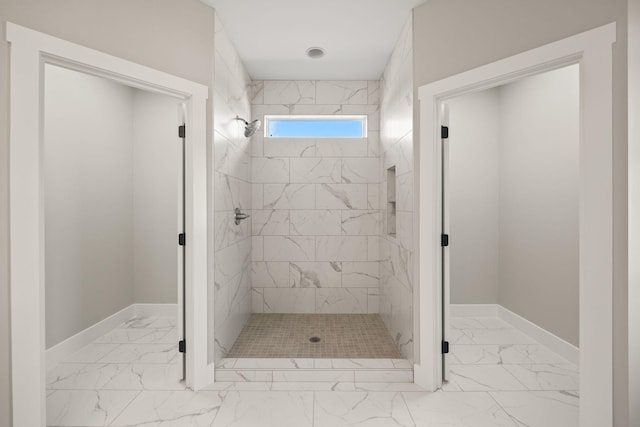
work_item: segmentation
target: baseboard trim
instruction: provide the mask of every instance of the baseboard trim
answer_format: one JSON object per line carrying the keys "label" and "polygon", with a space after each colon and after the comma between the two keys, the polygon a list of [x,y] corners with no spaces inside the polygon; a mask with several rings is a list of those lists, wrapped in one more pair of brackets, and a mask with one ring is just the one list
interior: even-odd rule
{"label": "baseboard trim", "polygon": [[541,327],[519,315],[502,306],[498,305],[498,317],[531,337],[551,350],[574,364],[579,365],[579,348]]}
{"label": "baseboard trim", "polygon": [[450,316],[489,317],[497,317],[529,336],[552,351],[574,364],[579,364],[579,348],[508,309],[498,304],[450,304]]}
{"label": "baseboard trim", "polygon": [[124,322],[135,316],[169,316],[176,315],[177,311],[177,304],[132,304],[63,341],[50,348],[45,351],[46,369],[50,369],[74,353],[117,327]]}

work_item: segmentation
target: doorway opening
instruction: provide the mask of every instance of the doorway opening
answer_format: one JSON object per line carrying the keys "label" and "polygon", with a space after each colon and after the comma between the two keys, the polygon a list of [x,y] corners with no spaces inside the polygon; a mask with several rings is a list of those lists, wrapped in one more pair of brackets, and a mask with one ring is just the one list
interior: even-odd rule
{"label": "doorway opening", "polygon": [[442,352],[443,389],[471,391],[486,390],[501,392],[518,390],[554,392],[565,397],[567,419],[578,419],[579,262],[579,131],[580,125],[579,64],[520,79],[507,84],[449,99],[442,104],[441,115],[443,130],[441,136],[442,152],[442,287],[443,303],[442,335],[447,351]]}
{"label": "doorway opening", "polygon": [[443,309],[442,276],[446,270],[442,235],[443,205],[440,197],[442,188],[441,125],[439,110],[442,104],[455,97],[514,82],[520,79],[576,64],[580,66],[579,189],[578,225],[579,249],[579,394],[579,426],[611,425],[613,414],[612,389],[613,363],[611,345],[601,345],[612,341],[613,216],[612,173],[612,45],[615,41],[615,24],[610,24],[424,86],[419,89],[421,126],[420,163],[420,262],[416,263],[420,285],[419,305],[420,327],[420,363],[416,364],[416,382],[434,391],[442,386],[442,352],[447,349],[443,342],[442,313]]}
{"label": "doorway opening", "polygon": [[[184,248],[185,341],[189,344],[185,353],[186,365],[186,386],[198,390],[213,381],[213,365],[207,363],[207,245],[206,100],[209,92],[205,86],[31,30],[7,22],[7,38],[11,45],[10,78],[10,153],[10,175],[11,327],[13,420],[16,425],[46,425],[46,394],[45,245],[45,186],[44,103],[45,63],[99,77],[159,95],[167,95],[184,104],[186,132],[184,139],[185,163]],[[117,316],[107,318],[115,321],[114,327],[123,322]],[[174,114],[171,123],[177,123]]]}
{"label": "doorway opening", "polygon": [[[184,141],[178,129],[184,124],[184,105],[180,99],[135,88],[100,77],[46,63],[44,69],[43,151],[44,179],[45,284],[48,422],[56,425],[71,395],[76,399],[94,393],[85,389],[108,390],[128,384],[134,378],[178,384],[185,378],[185,359],[179,351],[179,342],[184,341],[184,251],[177,237],[184,233]],[[88,376],[111,378],[111,381],[85,382]]]}

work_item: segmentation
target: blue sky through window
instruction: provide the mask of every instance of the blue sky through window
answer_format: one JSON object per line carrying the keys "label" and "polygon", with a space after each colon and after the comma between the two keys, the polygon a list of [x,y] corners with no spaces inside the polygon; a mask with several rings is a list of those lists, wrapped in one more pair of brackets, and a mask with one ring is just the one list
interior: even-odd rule
{"label": "blue sky through window", "polygon": [[364,130],[365,127],[364,118],[342,119],[329,118],[307,119],[288,119],[270,118],[268,122],[267,137],[295,137],[302,138],[306,137],[315,138],[360,138],[365,137]]}

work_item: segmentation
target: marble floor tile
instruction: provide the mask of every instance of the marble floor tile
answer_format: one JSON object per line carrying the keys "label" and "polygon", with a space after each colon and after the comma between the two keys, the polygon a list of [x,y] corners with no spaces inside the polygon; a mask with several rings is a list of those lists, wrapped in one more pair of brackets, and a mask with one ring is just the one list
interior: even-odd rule
{"label": "marble floor tile", "polygon": [[263,368],[284,369],[310,369],[314,367],[314,359],[295,359],[273,358],[237,358],[233,368],[236,369],[259,369]]}
{"label": "marble floor tile", "polygon": [[132,328],[123,328],[114,330],[94,341],[98,343],[175,343],[178,341],[176,328],[168,329]]}
{"label": "marble floor tile", "polygon": [[107,390],[111,389],[116,390],[185,390],[186,386],[182,380],[182,364],[178,363],[173,363],[169,364],[130,364],[120,369],[119,373],[110,380],[101,387]]}
{"label": "marble floor tile", "polygon": [[559,364],[555,365],[543,364],[538,364],[534,365],[503,365],[510,373],[530,390],[579,390],[579,374],[575,365],[567,364]]}
{"label": "marble floor tile", "polygon": [[[472,343],[479,344],[537,344],[537,342],[526,334],[514,329],[466,329],[461,330],[467,337],[471,339]],[[461,344],[463,342],[455,342]]]}
{"label": "marble floor tile", "polygon": [[177,317],[163,316],[137,316],[128,320],[122,324],[119,328],[138,328],[161,329],[169,329],[173,328],[177,326]]}
{"label": "marble floor tile", "polygon": [[111,381],[126,369],[129,365],[125,364],[94,364],[72,363],[62,363],[47,372],[47,389],[88,390],[95,390],[102,389]]}
{"label": "marble floor tile", "polygon": [[391,359],[315,359],[314,368],[333,369],[361,369],[365,368],[374,369],[393,369],[394,365]]}
{"label": "marble floor tile", "polygon": [[452,365],[449,370],[449,381],[441,387],[445,391],[490,391],[513,390],[528,390],[526,386],[516,379],[504,366],[498,365]]}
{"label": "marble floor tile", "polygon": [[579,399],[575,393],[563,391],[539,391],[537,392],[490,392],[492,396],[508,414],[518,427],[579,427]]}
{"label": "marble floor tile", "polygon": [[74,362],[95,363],[99,361],[119,346],[119,344],[107,343],[93,343],[86,346],[69,357],[65,358],[64,362]]}
{"label": "marble floor tile", "polygon": [[177,327],[177,316],[159,316],[157,317],[152,317],[152,323],[147,327],[154,329],[169,329]]}
{"label": "marble floor tile", "polygon": [[517,344],[509,346],[503,346],[499,349],[503,364],[525,364],[529,363],[558,364],[565,364],[569,362],[559,355],[553,352],[544,346],[539,344]]}
{"label": "marble floor tile", "polygon": [[567,363],[567,361],[560,356],[552,352],[543,346],[538,344],[489,344],[485,345],[473,344],[452,344],[450,355],[454,356],[449,362],[453,364],[537,364],[541,363],[548,364]]}
{"label": "marble floor tile", "polygon": [[308,376],[311,368],[324,370],[367,369],[382,372],[412,367],[408,360],[334,359],[225,359],[224,367],[236,369],[255,369],[276,363],[278,368],[286,368],[287,376],[302,373],[298,382],[247,381],[239,382],[218,382],[197,393],[186,390],[181,380],[181,358],[176,348],[177,334],[175,319],[162,317],[136,317],[87,346],[47,373],[47,426],[141,426],[146,427],[189,426],[237,427],[374,426],[439,426],[456,427],[515,426],[574,427],[578,425],[578,393],[579,375],[577,367],[497,318],[451,318],[450,381],[437,393],[428,393],[414,383],[370,382],[327,380]]}
{"label": "marble floor tile", "polygon": [[484,328],[484,325],[474,318],[464,317],[449,317],[449,324],[452,329],[479,329]]}
{"label": "marble floor tile", "polygon": [[100,358],[100,362],[107,363],[178,363],[181,357],[176,344],[120,344],[112,351]]}
{"label": "marble floor tile", "polygon": [[357,426],[376,427],[415,426],[405,402],[401,394],[392,392],[316,392],[314,407],[314,427],[324,427]]}
{"label": "marble floor tile", "polygon": [[273,371],[273,382],[287,382],[291,381],[296,382],[354,382],[354,370],[292,370],[288,371]]}
{"label": "marble floor tile", "polygon": [[224,358],[217,362],[216,363],[216,368],[230,369],[234,367],[238,360],[237,358]]}
{"label": "marble floor tile", "polygon": [[511,427],[518,426],[487,392],[455,392],[447,393],[443,392],[425,393],[406,392],[402,393],[411,414],[417,426],[422,427]]}
{"label": "marble floor tile", "polygon": [[142,391],[113,422],[112,426],[167,427],[180,427],[185,426],[200,427],[211,426],[224,400],[226,392],[208,391],[195,392],[189,391]]}
{"label": "marble floor tile", "polygon": [[426,390],[422,387],[414,383],[408,382],[401,383],[389,382],[355,382],[355,391],[381,392],[385,391],[390,392],[425,392]]}
{"label": "marble floor tile", "polygon": [[449,336],[447,338],[450,344],[469,344],[467,345],[477,344],[464,332],[468,329],[457,329],[451,328],[449,332]]}
{"label": "marble floor tile", "polygon": [[337,391],[355,391],[355,387],[354,382],[346,381],[348,382],[342,382],[338,381],[336,382],[273,382],[271,389],[273,391],[330,391],[328,392]]}
{"label": "marble floor tile", "polygon": [[83,427],[96,426],[108,426],[136,396],[140,392],[134,391],[79,390],[55,390],[47,394],[47,407],[46,416],[47,426],[79,426]]}
{"label": "marble floor tile", "polygon": [[272,382],[274,378],[274,371],[268,370],[218,370],[215,374],[216,381],[229,382]]}
{"label": "marble floor tile", "polygon": [[449,364],[501,364],[502,362],[500,354],[500,346],[498,345],[452,344],[450,347],[449,360]]}
{"label": "marble floor tile", "polygon": [[495,317],[478,317],[473,319],[477,321],[477,322],[481,324],[483,328],[492,329],[513,329],[513,327],[509,324],[503,320]]}
{"label": "marble floor tile", "polygon": [[229,382],[221,381],[217,381],[204,388],[204,390],[247,391],[270,391],[272,387],[273,382],[245,381],[239,382],[227,381]]}
{"label": "marble floor tile", "polygon": [[212,427],[311,427],[313,423],[313,392],[258,392],[230,391],[226,396]]}

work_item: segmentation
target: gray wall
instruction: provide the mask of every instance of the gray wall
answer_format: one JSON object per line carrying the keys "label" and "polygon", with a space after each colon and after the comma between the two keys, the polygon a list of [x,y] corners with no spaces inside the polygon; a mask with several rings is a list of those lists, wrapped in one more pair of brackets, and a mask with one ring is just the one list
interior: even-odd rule
{"label": "gray wall", "polygon": [[578,346],[579,324],[578,301],[578,218],[579,70],[577,65],[528,78],[497,88],[463,96],[449,101],[451,134],[450,145],[450,232],[455,243],[451,247],[451,302],[459,304],[498,303],[541,327]]}
{"label": "gray wall", "polygon": [[579,176],[579,72],[577,65],[519,81],[500,88],[500,252],[499,256],[500,270],[499,303],[512,311],[573,344],[578,346],[579,324],[579,252],[578,248]]}
{"label": "gray wall", "polygon": [[[629,0],[629,109],[628,116],[635,119],[629,120],[629,182],[640,183],[640,121],[636,119],[640,116],[640,0]],[[630,368],[629,372],[630,414],[629,425],[635,426],[640,424],[640,312],[637,308],[640,301],[640,262],[629,262],[629,358]],[[640,185],[629,186],[629,259],[634,260],[640,259]]]}
{"label": "gray wall", "polygon": [[450,110],[449,177],[449,228],[452,240],[450,248],[450,268],[451,302],[455,304],[481,304],[498,303],[498,291],[500,282],[499,259],[499,227],[500,219],[499,188],[499,157],[500,99],[498,88],[463,96],[447,101]]}
{"label": "gray wall", "polygon": [[464,0],[432,0],[414,10],[414,88],[475,67],[495,61],[617,20],[617,41],[614,47],[614,166],[614,254],[614,410],[616,427],[627,425],[628,411],[627,268],[627,104],[627,0],[568,0],[560,2],[549,0],[530,2],[503,0],[487,0],[480,2]]}
{"label": "gray wall", "polygon": [[133,253],[133,303],[177,303],[178,247],[176,243],[178,228],[178,210],[181,203],[179,199],[179,186],[182,180],[181,173],[181,142],[177,135],[179,100],[166,96],[134,89],[133,94],[133,237],[132,245]]}
{"label": "gray wall", "polygon": [[[5,0],[0,3],[0,32],[5,35],[5,21],[9,21],[167,72],[210,86],[212,81],[213,35],[213,10],[196,0],[138,0],[134,2],[126,0],[116,0],[107,2],[80,0],[62,0],[54,2],[43,0]],[[8,152],[9,146],[9,45],[2,36],[0,43],[0,244],[0,344],[0,425],[11,425],[10,366],[9,256]]]}
{"label": "gray wall", "polygon": [[44,145],[45,241],[46,344],[48,348],[131,304],[133,293],[133,250],[131,233],[133,229],[133,92],[131,88],[96,77],[48,65],[45,70]]}
{"label": "gray wall", "polygon": [[46,66],[45,81],[45,232],[47,349],[133,303],[177,303],[177,245],[179,197],[178,184],[181,180],[181,144],[177,136],[178,116],[178,99],[138,90],[101,78],[53,66]]}

